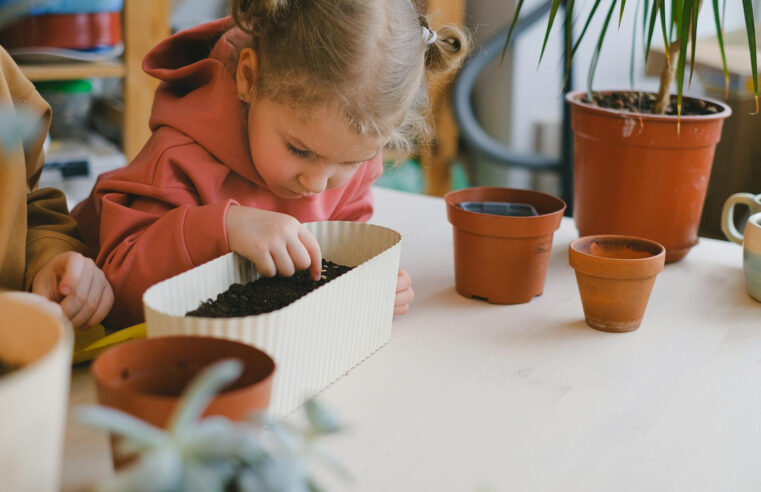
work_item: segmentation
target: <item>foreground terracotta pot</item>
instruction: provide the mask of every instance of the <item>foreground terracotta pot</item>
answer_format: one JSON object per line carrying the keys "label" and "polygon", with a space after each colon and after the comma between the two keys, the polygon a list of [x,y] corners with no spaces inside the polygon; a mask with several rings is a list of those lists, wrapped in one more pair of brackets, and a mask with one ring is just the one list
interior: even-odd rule
{"label": "foreground terracotta pot", "polygon": [[15,293],[0,295],[0,357],[6,364],[19,367],[0,377],[0,489],[10,491],[59,491],[60,477],[73,340],[73,331],[67,320],[48,308],[57,306],[30,294]]}
{"label": "foreground terracotta pot", "polygon": [[[495,304],[515,304],[528,302],[543,291],[551,251],[553,234],[559,227],[566,205],[562,200],[554,196],[534,191],[492,187],[476,187],[450,192],[445,197],[449,222],[453,225],[455,274],[455,284],[457,292],[466,297],[481,298]],[[472,212],[462,209],[458,203],[467,202],[498,201],[531,204],[540,215],[529,217],[512,217]]]}
{"label": "foreground terracotta pot", "polygon": [[266,409],[270,400],[272,380],[276,364],[267,354],[252,346],[231,340],[207,337],[161,337],[152,339],[138,340],[116,346],[101,354],[92,365],[91,370],[96,383],[99,403],[131,414],[157,427],[165,427],[185,387],[202,369],[219,360],[230,358],[240,359],[244,365],[243,375],[211,402],[204,415],[221,415],[234,420],[243,420],[253,411]]}
{"label": "foreground terracotta pot", "polygon": [[640,326],[656,276],[663,269],[665,261],[665,248],[656,242],[633,237],[610,235],[581,237],[569,245],[569,263],[576,271],[576,276],[586,321],[588,325],[599,330],[611,332],[626,332],[635,330]]}
{"label": "foreground terracotta pot", "polygon": [[666,262],[682,259],[697,242],[697,233],[710,175],[716,146],[720,139],[723,121],[732,114],[728,106],[716,100],[702,99],[723,109],[714,115],[682,117],[678,133],[676,116],[644,115],[599,108],[579,101],[585,92],[576,90],[565,97],[571,108],[574,137],[574,216],[580,236],[600,234],[618,234],[646,238],[662,244],[667,249]]}

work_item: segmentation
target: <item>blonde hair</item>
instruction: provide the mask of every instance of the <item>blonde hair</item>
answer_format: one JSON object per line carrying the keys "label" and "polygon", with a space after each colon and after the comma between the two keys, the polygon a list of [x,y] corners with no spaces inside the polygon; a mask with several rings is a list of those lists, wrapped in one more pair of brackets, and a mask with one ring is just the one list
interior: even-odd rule
{"label": "blonde hair", "polygon": [[460,64],[468,50],[469,39],[462,30],[454,26],[444,26],[436,32],[435,41],[429,44],[422,27],[430,28],[428,20],[419,14],[410,0],[232,0],[232,15],[236,24],[253,36],[253,47],[261,60],[255,95],[298,105],[334,104],[359,134],[389,141],[385,149],[399,154],[413,150],[431,137],[428,121],[429,109],[426,74],[451,74]]}

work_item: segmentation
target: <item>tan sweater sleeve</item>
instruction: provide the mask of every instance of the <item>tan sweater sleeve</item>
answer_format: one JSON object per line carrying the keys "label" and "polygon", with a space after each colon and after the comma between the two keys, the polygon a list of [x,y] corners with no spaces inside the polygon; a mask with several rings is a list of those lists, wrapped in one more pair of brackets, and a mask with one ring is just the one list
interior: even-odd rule
{"label": "tan sweater sleeve", "polygon": [[[6,197],[15,196],[14,200],[23,199],[16,188],[25,187],[26,203],[12,203],[6,204],[15,211],[16,217],[3,217],[1,222],[10,222],[11,226],[0,222],[0,231],[8,234],[8,239],[25,248],[25,254],[12,255],[14,263],[23,261],[23,284],[14,287],[30,290],[33,279],[37,272],[56,255],[66,251],[87,252],[82,242],[74,219],[69,215],[64,194],[60,191],[52,188],[38,189],[39,178],[44,164],[43,144],[49,127],[51,116],[51,108],[37,92],[32,84],[23,74],[7,53],[0,46],[0,66],[3,81],[0,85],[0,99],[14,108],[23,107],[27,110],[39,115],[41,119],[40,131],[22,147],[15,149],[3,149],[0,158],[7,171],[7,176],[16,176],[20,179],[10,179],[0,183],[0,189],[12,191]],[[12,237],[25,233],[25,240],[22,244],[20,237]],[[9,259],[0,258],[0,266]],[[11,269],[20,267],[16,264],[7,266]],[[25,183],[21,177],[24,168]]]}

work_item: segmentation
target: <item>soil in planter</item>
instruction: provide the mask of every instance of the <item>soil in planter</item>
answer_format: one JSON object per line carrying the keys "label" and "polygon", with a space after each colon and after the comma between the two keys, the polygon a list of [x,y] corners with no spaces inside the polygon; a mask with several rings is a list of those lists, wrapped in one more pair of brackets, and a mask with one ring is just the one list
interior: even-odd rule
{"label": "soil in planter", "polygon": [[[643,92],[616,92],[614,93],[592,93],[593,99],[591,104],[602,108],[625,111],[644,114],[654,114],[653,110],[655,105],[656,98],[656,94]],[[682,116],[710,115],[721,112],[722,108],[704,100],[691,98],[683,97]],[[667,108],[665,114],[677,116],[677,96],[671,96],[671,103]],[[584,95],[581,100],[582,102],[589,103],[588,97]]]}
{"label": "soil in planter", "polygon": [[0,359],[0,377],[10,373],[19,368],[17,365],[10,364]]}
{"label": "soil in planter", "polygon": [[234,284],[226,291],[218,295],[216,300],[209,299],[201,304],[197,309],[188,312],[186,316],[221,318],[247,316],[267,313],[283,308],[301,297],[352,269],[352,267],[337,264],[323,259],[322,278],[316,282],[309,277],[308,271],[301,271],[290,277],[282,277],[262,278],[243,284]]}

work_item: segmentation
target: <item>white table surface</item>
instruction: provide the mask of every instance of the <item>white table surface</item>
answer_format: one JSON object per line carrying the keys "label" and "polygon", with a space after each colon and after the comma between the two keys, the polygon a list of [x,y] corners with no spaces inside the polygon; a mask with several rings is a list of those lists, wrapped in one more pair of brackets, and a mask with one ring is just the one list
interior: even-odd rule
{"label": "white table surface", "polygon": [[[376,189],[376,213],[372,222],[394,228],[403,235],[402,264],[412,275],[416,298],[410,314],[395,318],[392,341],[322,393],[319,400],[338,412],[350,430],[327,441],[327,448],[355,475],[354,491],[531,491],[761,490],[761,305],[745,294],[740,246],[703,238],[683,261],[667,266],[657,279],[641,328],[625,335],[600,332],[586,326],[572,268],[568,266],[567,245],[578,236],[572,220],[564,219],[554,238],[552,255],[543,295],[524,305],[499,306],[460,297],[454,290],[451,228],[441,199]],[[63,474],[64,490],[75,490],[112,472],[107,437],[72,422],[71,407],[95,400],[94,386],[86,369],[76,369],[73,375]]]}

